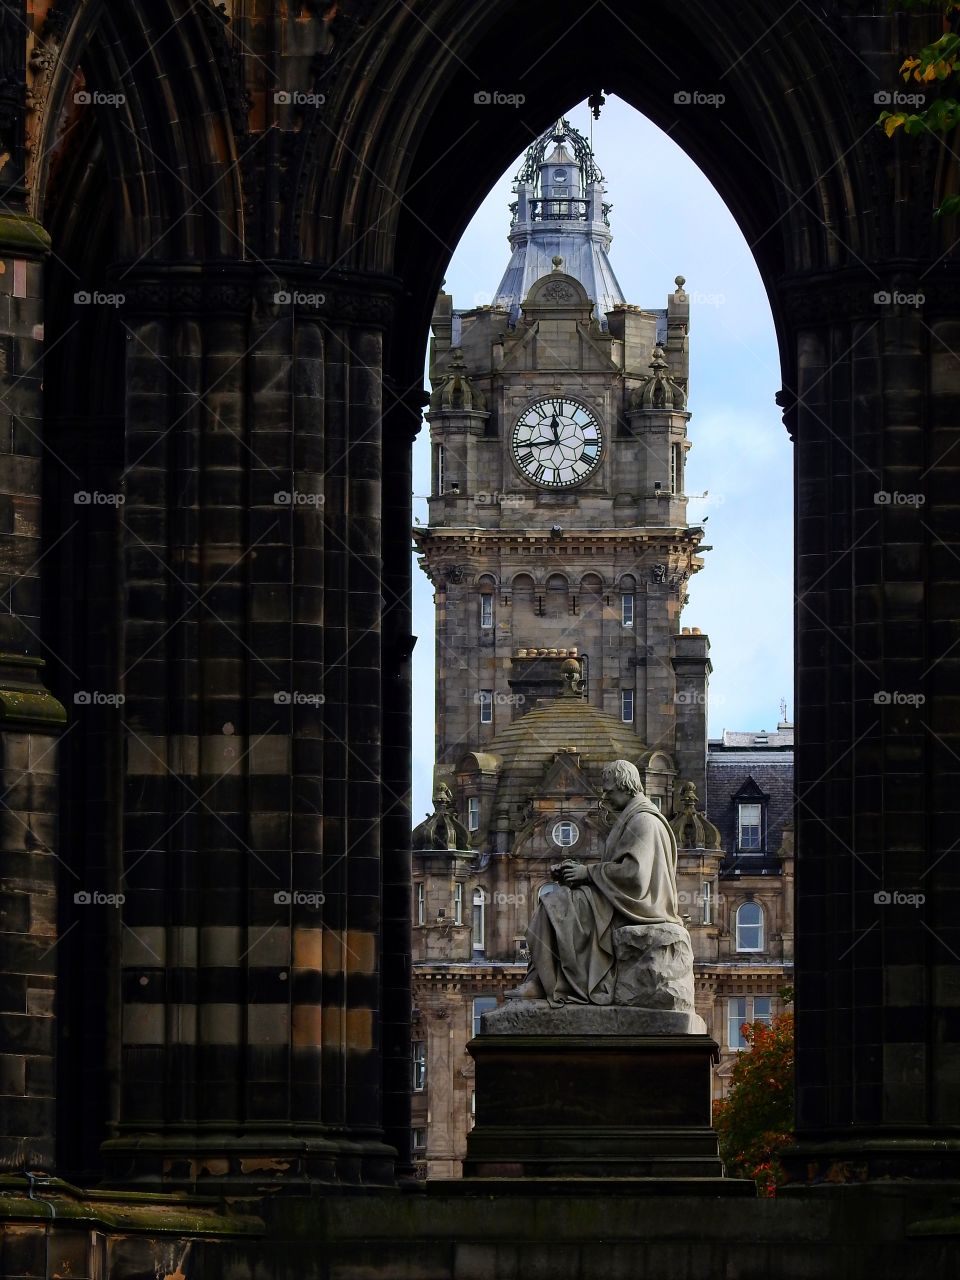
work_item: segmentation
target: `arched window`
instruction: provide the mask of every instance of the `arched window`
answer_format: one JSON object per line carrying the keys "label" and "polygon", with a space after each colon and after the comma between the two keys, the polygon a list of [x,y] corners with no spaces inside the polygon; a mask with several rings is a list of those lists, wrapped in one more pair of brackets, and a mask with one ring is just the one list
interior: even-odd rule
{"label": "arched window", "polygon": [[524,646],[533,644],[536,640],[538,633],[535,622],[535,582],[529,574],[519,574],[514,579],[512,585],[512,629],[515,643]]}
{"label": "arched window", "polygon": [[496,584],[494,579],[488,575],[484,575],[478,580],[479,602],[479,625],[482,631],[494,627],[494,611]]}
{"label": "arched window", "polygon": [[741,903],[736,914],[736,951],[741,952],[761,952],[764,948],[764,918],[762,909],[758,903],[751,901]]}
{"label": "arched window", "polygon": [[578,611],[584,622],[596,620],[598,622],[602,619],[603,603],[603,582],[600,576],[593,574],[586,574],[580,584],[580,596]]}
{"label": "arched window", "polygon": [[482,889],[478,888],[474,891],[472,903],[472,951],[475,956],[482,956],[485,952],[485,896]]}
{"label": "arched window", "polygon": [[635,622],[635,606],[636,602],[635,585],[635,579],[630,575],[624,575],[620,582],[621,624],[625,627],[633,627]]}
{"label": "arched window", "polygon": [[546,584],[546,608],[547,616],[558,619],[565,619],[569,612],[569,588],[567,580],[563,575],[555,574],[549,577]]}

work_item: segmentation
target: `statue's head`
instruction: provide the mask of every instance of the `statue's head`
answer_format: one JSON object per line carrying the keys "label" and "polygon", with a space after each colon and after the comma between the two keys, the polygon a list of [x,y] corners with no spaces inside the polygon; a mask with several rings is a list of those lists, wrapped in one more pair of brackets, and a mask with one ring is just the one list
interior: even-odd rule
{"label": "statue's head", "polygon": [[603,801],[618,809],[624,808],[631,798],[645,794],[639,772],[631,762],[621,759],[605,765],[602,774]]}

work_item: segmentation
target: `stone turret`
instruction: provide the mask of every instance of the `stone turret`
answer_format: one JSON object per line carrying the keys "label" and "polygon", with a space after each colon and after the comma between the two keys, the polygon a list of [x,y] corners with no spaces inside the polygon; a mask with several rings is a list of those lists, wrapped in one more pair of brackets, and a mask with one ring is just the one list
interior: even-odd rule
{"label": "stone turret", "polygon": [[693,782],[686,781],[681,784],[679,806],[670,824],[676,836],[678,849],[694,849],[719,850],[721,846],[721,837],[718,829],[700,809],[696,786]]}

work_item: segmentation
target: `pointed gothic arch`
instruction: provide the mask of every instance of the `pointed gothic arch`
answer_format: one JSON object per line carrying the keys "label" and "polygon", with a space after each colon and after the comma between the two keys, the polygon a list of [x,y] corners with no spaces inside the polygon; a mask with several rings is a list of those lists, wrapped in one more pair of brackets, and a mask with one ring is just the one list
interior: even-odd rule
{"label": "pointed gothic arch", "polygon": [[[178,557],[176,576],[128,538],[123,571],[126,637],[147,647],[171,620],[175,638],[137,673],[127,715],[186,773],[201,737],[207,760],[247,735],[258,750],[241,786],[218,777],[217,802],[236,830],[325,877],[323,922],[352,946],[303,969],[313,986],[292,1034],[276,1044],[271,1079],[322,1082],[282,1093],[275,1157],[290,1157],[290,1177],[391,1182],[409,1129],[409,607],[409,443],[420,424],[423,341],[445,262],[494,177],[564,108],[601,88],[616,93],[671,133],[713,182],[753,247],[777,323],[784,383],[781,405],[797,445],[799,591],[818,598],[798,611],[800,1045],[799,1116],[817,1160],[910,1161],[939,1169],[930,1136],[951,1111],[956,1061],[945,1056],[933,1005],[910,1050],[926,1062],[924,1085],[902,1091],[868,1030],[854,1026],[852,1048],[831,1035],[853,988],[874,1008],[885,1004],[884,957],[903,940],[890,913],[869,915],[885,855],[917,876],[945,832],[930,803],[956,794],[952,763],[899,706],[879,712],[871,694],[910,671],[921,685],[950,625],[951,593],[937,590],[937,545],[916,532],[910,549],[923,581],[924,654],[917,651],[916,598],[884,578],[883,552],[898,539],[875,500],[886,465],[925,475],[955,418],[953,380],[939,349],[956,341],[957,264],[947,226],[928,218],[951,168],[926,152],[891,146],[869,125],[877,83],[895,85],[904,24],[876,6],[688,3],[659,11],[643,45],[628,38],[615,8],[558,0],[530,23],[521,0],[472,5],[440,0],[424,23],[411,7],[370,0],[333,5],[259,6],[253,33],[242,3],[229,5],[240,43],[210,0],[119,0],[113,5],[68,0],[48,12],[53,62],[36,64],[31,211],[47,209],[60,118],[78,62],[105,86],[124,85],[130,100],[85,140],[91,173],[70,178],[79,202],[63,219],[78,246],[89,229],[96,261],[163,244],[134,300],[138,337],[163,337],[177,375],[151,383],[141,364],[125,363],[121,428],[138,459],[150,432],[170,442],[160,466],[133,470],[128,520]],[[174,993],[185,969],[172,952],[157,966],[160,995],[148,1000],[133,960],[123,975],[142,1036],[116,1079],[132,1144],[112,1148],[124,1175],[167,1186],[168,1170],[196,1169],[189,1130],[199,1100],[217,1108],[243,1153],[242,1119],[257,1112],[258,1080],[244,1096],[219,1089],[210,1059],[194,1078],[183,1066],[211,1046],[149,1041],[153,1026],[176,1026]],[[160,776],[146,750],[128,754],[129,774],[98,777],[97,803],[128,826],[126,851],[168,922],[202,899],[188,855],[196,844],[230,899],[233,929],[273,904],[173,778]],[[215,666],[178,620],[218,563],[245,566],[218,592],[222,610],[308,695],[325,679],[324,706],[287,703],[237,642]],[[929,936],[909,940],[931,993],[952,923],[948,863],[928,868]],[[289,487],[323,476],[330,503],[277,513],[275,471]],[[915,284],[927,277],[925,314],[876,310],[874,290]],[[112,247],[95,199],[95,169],[114,174],[119,233]],[[198,408],[193,379],[240,356],[242,375]],[[275,291],[280,270],[325,299],[280,313]],[[282,85],[323,96],[322,110],[281,109],[270,89]],[[477,92],[514,83],[528,101],[515,110],[474,103]],[[722,109],[697,111],[675,100],[696,87],[725,93]],[[899,810],[884,814],[884,762],[896,753]],[[223,425],[254,437],[270,464],[256,469]],[[40,465],[29,455],[17,494],[37,504]],[[165,1086],[159,1106],[135,1089],[145,1063]],[[952,537],[953,515],[933,492],[924,516]],[[157,853],[149,832],[183,825],[187,836]],[[310,1149],[292,1131],[305,1124],[335,1135]],[[16,605],[30,619],[38,574],[28,575]],[[104,1127],[84,1147],[85,1168],[96,1164]],[[88,678],[112,656],[98,651],[78,671]],[[230,977],[245,998],[250,975],[238,963]],[[16,301],[40,325],[36,294]],[[182,164],[189,189],[160,175]],[[277,526],[252,568],[248,551]],[[239,1059],[248,1042],[212,1046]],[[885,1147],[896,1124],[914,1137]],[[341,534],[349,521],[350,578]],[[470,561],[459,547],[450,572]],[[92,977],[117,985],[114,968]],[[76,371],[93,364],[81,347]]]}

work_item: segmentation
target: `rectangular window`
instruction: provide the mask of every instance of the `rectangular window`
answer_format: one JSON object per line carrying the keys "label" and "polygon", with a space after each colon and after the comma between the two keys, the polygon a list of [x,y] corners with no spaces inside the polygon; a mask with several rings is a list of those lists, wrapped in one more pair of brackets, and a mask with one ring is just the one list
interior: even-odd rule
{"label": "rectangular window", "polygon": [[442,495],[445,491],[445,453],[443,445],[437,444],[435,450],[435,469],[436,487],[435,491],[437,495]]}
{"label": "rectangular window", "polygon": [[621,622],[624,627],[632,627],[634,624],[635,602],[635,597],[632,593],[621,595]]}
{"label": "rectangular window", "polygon": [[413,1073],[413,1090],[419,1092],[423,1091],[425,1087],[426,1069],[426,1041],[412,1041]]}
{"label": "rectangular window", "polygon": [[672,495],[676,495],[681,493],[682,480],[682,446],[676,443],[671,446],[670,485],[670,490]]}
{"label": "rectangular window", "polygon": [[740,1029],[748,1021],[747,1012],[748,1001],[746,997],[727,999],[728,1044],[730,1049],[742,1049],[748,1047]]}
{"label": "rectangular window", "polygon": [[772,997],[763,997],[755,996],[753,999],[753,1021],[760,1021],[769,1026],[772,1021]]}
{"label": "rectangular window", "polygon": [[731,1049],[746,1049],[748,1045],[741,1029],[744,1024],[752,1024],[755,1020],[770,1026],[772,1019],[772,997],[765,996],[729,998],[727,1002],[728,1044]]}
{"label": "rectangular window", "polygon": [[478,1036],[481,1031],[481,1017],[483,1013],[495,1009],[498,1003],[496,997],[480,997],[473,1000],[473,1035]]}
{"label": "rectangular window", "polygon": [[480,627],[486,629],[493,627],[494,623],[493,618],[493,594],[484,592],[480,596]]}
{"label": "rectangular window", "polygon": [[483,955],[485,951],[485,901],[483,891],[478,888],[474,893],[472,907],[472,950],[475,955]]}
{"label": "rectangular window", "polygon": [[663,797],[656,795],[650,795],[649,798],[653,804],[657,807],[657,809],[662,811],[663,807]]}
{"label": "rectangular window", "polygon": [[621,690],[621,720],[626,723],[632,723],[634,720],[634,690]]}
{"label": "rectangular window", "polygon": [[493,721],[493,694],[492,690],[481,690],[479,694],[480,716],[480,724],[491,724]]}
{"label": "rectangular window", "polygon": [[479,830],[480,822],[480,797],[472,796],[468,798],[468,830],[472,832]]}
{"label": "rectangular window", "polygon": [[416,925],[422,925],[425,923],[425,886],[423,882],[417,882],[416,887]]}
{"label": "rectangular window", "polygon": [[754,803],[741,803],[738,807],[738,849],[742,852],[760,852],[762,848],[762,805]]}
{"label": "rectangular window", "polygon": [[710,882],[703,882],[701,898],[702,906],[702,924],[713,924],[713,905],[712,886]]}
{"label": "rectangular window", "polygon": [[463,886],[462,882],[456,882],[454,886],[454,900],[453,904],[454,918],[454,924],[460,926],[463,922],[462,918],[463,898]]}
{"label": "rectangular window", "polygon": [[412,1131],[413,1145],[414,1152],[422,1152],[426,1150],[427,1143],[426,1136],[426,1128],[422,1127],[414,1127]]}

